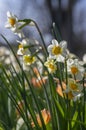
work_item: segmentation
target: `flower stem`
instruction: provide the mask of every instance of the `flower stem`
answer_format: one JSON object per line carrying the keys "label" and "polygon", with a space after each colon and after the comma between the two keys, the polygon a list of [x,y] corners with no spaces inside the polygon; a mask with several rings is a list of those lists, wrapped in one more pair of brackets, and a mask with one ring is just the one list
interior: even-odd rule
{"label": "flower stem", "polygon": [[42,34],[39,28],[39,27],[35,21],[33,21],[38,31],[41,38],[43,44],[43,48],[45,52],[46,56],[48,55],[47,48]]}

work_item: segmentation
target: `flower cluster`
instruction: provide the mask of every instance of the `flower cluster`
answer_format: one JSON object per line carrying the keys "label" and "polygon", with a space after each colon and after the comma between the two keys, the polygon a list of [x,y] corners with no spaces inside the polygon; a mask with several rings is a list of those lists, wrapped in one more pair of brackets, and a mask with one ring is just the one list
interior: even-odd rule
{"label": "flower cluster", "polygon": [[[0,84],[2,87],[0,90],[2,97],[4,95],[8,97],[2,98],[3,104],[0,97],[1,106],[5,106],[4,100],[6,101],[7,115],[6,119],[10,119],[6,122],[10,129],[23,130],[31,129],[30,130],[72,130],[72,129],[77,130],[86,129],[86,118],[85,120],[86,114],[86,87],[86,56],[85,54],[82,61],[75,55],[70,52],[67,47],[68,43],[64,40],[58,42],[57,39],[53,39],[47,47],[40,30],[36,22],[30,19],[19,20],[17,16],[10,12],[7,12],[7,21],[5,27],[10,29],[15,34],[19,36],[20,40],[16,40],[18,44],[17,55],[16,55],[11,46],[11,45],[7,42],[12,52],[10,53],[8,49],[4,48],[1,48],[0,53],[0,62],[4,62],[0,65]],[[22,28],[28,25],[36,27],[41,38],[42,43],[40,44],[37,40],[26,37],[23,32]],[[7,67],[8,67],[9,73],[8,75]],[[13,122],[10,121],[14,118]],[[0,111],[4,111],[1,108]],[[3,64],[6,64],[5,67]],[[8,41],[5,39],[4,37],[5,41]],[[10,118],[12,114],[12,118]]]}
{"label": "flower cluster", "polygon": [[[23,29],[19,29],[26,23],[22,21],[22,22],[19,21],[17,17],[17,16],[12,13],[8,11],[7,14],[7,21],[5,27],[11,29],[12,32],[17,35],[21,38],[21,41],[16,41],[19,43],[18,48],[17,55],[22,56],[23,62],[23,66],[25,66],[33,64],[36,60],[36,59],[35,55],[42,49],[40,45],[39,47],[39,42],[38,41],[33,39],[29,39],[26,37],[25,36],[22,30]],[[33,48],[36,47],[37,48],[36,53],[35,51],[32,55],[31,48]],[[31,20],[29,23],[30,26],[34,25],[34,24]]]}
{"label": "flower cluster", "polygon": [[[44,64],[48,69],[49,73],[53,74],[54,75],[52,76],[57,75],[58,78],[58,71],[62,72],[61,71],[60,69],[62,69],[64,73],[65,74],[60,76],[63,76],[63,80],[61,81],[64,81],[66,86],[64,91],[64,88],[63,91],[64,92],[60,92],[65,94],[67,95],[71,95],[71,99],[70,97],[69,99],[77,100],[81,96],[83,96],[83,92],[82,94],[83,88],[80,82],[79,81],[83,80],[85,73],[84,62],[78,61],[80,60],[75,57],[71,58],[70,59],[71,55],[71,52],[70,54],[67,48],[67,42],[65,41],[61,41],[59,44],[58,41],[55,39],[53,39],[52,42],[53,43],[48,46],[49,57],[48,57],[46,62]],[[57,93],[59,88],[57,86]],[[63,68],[61,65],[61,64],[63,64]],[[61,87],[60,90],[61,91]],[[63,95],[62,93],[61,95]],[[59,65],[60,64],[60,67]]]}

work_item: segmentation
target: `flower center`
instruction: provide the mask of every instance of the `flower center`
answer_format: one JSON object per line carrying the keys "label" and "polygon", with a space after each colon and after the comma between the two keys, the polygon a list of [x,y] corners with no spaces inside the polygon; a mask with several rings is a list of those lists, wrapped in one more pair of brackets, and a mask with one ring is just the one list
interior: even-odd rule
{"label": "flower center", "polygon": [[9,24],[10,22],[11,26],[14,26],[16,22],[17,21],[13,18],[9,18]]}
{"label": "flower center", "polygon": [[53,64],[49,64],[49,68],[53,70],[55,68]]}
{"label": "flower center", "polygon": [[54,55],[58,55],[62,53],[62,48],[59,46],[54,46],[52,50],[52,52]]}
{"label": "flower center", "polygon": [[74,74],[78,73],[78,68],[74,66],[71,67],[71,72]]}
{"label": "flower center", "polygon": [[23,48],[23,45],[21,44],[20,43],[18,48],[20,49]]}
{"label": "flower center", "polygon": [[72,84],[71,82],[70,87],[72,90],[77,90],[77,85],[73,83]]}
{"label": "flower center", "polygon": [[35,61],[35,57],[30,56],[26,55],[24,57],[24,62],[27,64],[31,64]]}

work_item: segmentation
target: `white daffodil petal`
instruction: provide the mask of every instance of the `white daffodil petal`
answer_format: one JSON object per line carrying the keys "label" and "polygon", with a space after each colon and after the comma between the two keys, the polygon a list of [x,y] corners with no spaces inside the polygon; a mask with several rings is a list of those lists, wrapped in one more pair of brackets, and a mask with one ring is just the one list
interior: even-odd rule
{"label": "white daffodil petal", "polygon": [[54,45],[58,45],[58,41],[54,39],[52,41],[53,46]]}
{"label": "white daffodil petal", "polygon": [[7,16],[10,17],[12,16],[11,12],[7,11]]}

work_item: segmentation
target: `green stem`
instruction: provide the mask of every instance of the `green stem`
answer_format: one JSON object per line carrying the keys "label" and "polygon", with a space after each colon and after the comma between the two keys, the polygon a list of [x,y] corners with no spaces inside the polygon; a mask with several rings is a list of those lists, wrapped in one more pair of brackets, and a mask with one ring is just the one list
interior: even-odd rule
{"label": "green stem", "polygon": [[86,108],[85,101],[86,100],[85,93],[85,89],[84,82],[85,78],[83,76],[83,88],[84,98],[83,111],[83,122],[85,122],[85,113],[86,115],[85,110],[85,106]]}
{"label": "green stem", "polygon": [[25,78],[27,82],[32,95],[34,100],[39,113],[42,124],[43,128],[42,126],[43,130],[46,130],[46,125],[45,127],[44,121],[42,115],[40,111],[39,103],[38,102],[35,94],[33,90],[29,80],[22,68],[22,67],[14,51],[12,47],[5,37],[2,35],[1,35],[6,42],[13,53],[14,57],[15,57],[18,64],[22,71]]}
{"label": "green stem", "polygon": [[67,68],[67,62],[65,58],[65,65],[66,77],[65,75],[66,79],[66,86],[68,83],[68,79]]}
{"label": "green stem", "polygon": [[43,48],[47,57],[48,54],[47,49],[44,39],[40,30],[36,22],[32,20],[34,23],[38,31],[41,38],[43,44]]}

